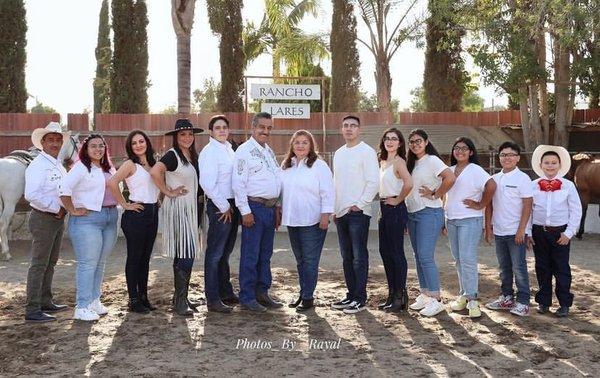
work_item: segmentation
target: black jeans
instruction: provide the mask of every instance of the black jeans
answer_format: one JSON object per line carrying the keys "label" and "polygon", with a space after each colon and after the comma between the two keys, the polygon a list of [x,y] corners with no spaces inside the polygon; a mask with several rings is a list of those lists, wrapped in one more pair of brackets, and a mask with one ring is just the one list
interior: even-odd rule
{"label": "black jeans", "polygon": [[381,202],[381,216],[379,220],[378,230],[379,236],[379,249],[386,275],[389,291],[393,293],[406,288],[407,272],[407,262],[404,251],[404,234],[408,219],[408,215],[406,206],[403,202],[395,206],[387,205]]}
{"label": "black jeans", "polygon": [[127,257],[125,271],[128,291],[130,299],[134,299],[141,295],[147,295],[147,288],[149,268],[149,264],[158,228],[158,215],[159,209],[157,204],[144,204],[144,209],[138,213],[134,211],[125,211],[122,216],[121,223],[121,227],[126,238],[127,246]]}

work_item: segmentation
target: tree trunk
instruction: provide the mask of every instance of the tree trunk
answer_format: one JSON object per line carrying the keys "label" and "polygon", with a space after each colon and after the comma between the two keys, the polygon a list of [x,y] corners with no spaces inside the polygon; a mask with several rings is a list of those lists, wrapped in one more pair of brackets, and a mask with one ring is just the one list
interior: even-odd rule
{"label": "tree trunk", "polygon": [[[539,83],[539,100],[540,108],[541,126],[543,134],[543,144],[550,144],[550,133],[549,110],[547,82],[545,81]],[[541,30],[537,35],[536,41],[537,57],[539,68],[545,71],[546,69],[546,46],[545,35]]]}
{"label": "tree trunk", "polygon": [[533,85],[529,86],[529,93],[530,115],[530,136],[532,140],[532,144],[536,146],[543,143],[543,139],[542,124],[540,114],[538,85]]}
{"label": "tree trunk", "polygon": [[388,60],[385,58],[385,54],[383,52],[377,57],[376,66],[376,70],[375,75],[377,96],[379,112],[390,113],[391,92],[391,79]]}
{"label": "tree trunk", "polygon": [[569,119],[569,109],[571,96],[570,85],[565,83],[569,83],[571,79],[570,70],[570,54],[568,48],[562,45],[558,39],[554,40],[554,54],[555,58],[554,63],[555,78],[556,82],[555,87],[556,109],[555,114],[555,125],[554,144],[568,148],[568,134],[567,130]]}
{"label": "tree trunk", "polygon": [[523,145],[525,152],[531,152],[533,149],[530,132],[530,121],[528,103],[528,90],[526,86],[518,88],[519,98],[519,107],[521,118],[521,123],[523,134]]}
{"label": "tree trunk", "polygon": [[190,35],[177,35],[177,72],[178,94],[178,114],[181,116],[185,116],[189,115],[191,108],[190,98],[191,92],[191,67],[190,69],[191,63],[190,42],[191,38]]}

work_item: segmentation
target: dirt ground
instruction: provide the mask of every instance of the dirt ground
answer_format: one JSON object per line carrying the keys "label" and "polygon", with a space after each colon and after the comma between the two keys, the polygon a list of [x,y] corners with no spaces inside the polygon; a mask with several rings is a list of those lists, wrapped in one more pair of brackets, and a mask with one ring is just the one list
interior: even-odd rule
{"label": "dirt ground", "polygon": [[[600,365],[600,261],[598,254],[600,235],[586,235],[583,241],[573,241],[571,252],[575,301],[571,316],[565,320],[535,313],[530,318],[519,318],[507,313],[484,310],[480,320],[472,320],[461,313],[443,313],[434,318],[424,318],[414,312],[398,315],[377,310],[376,305],[387,293],[383,269],[377,248],[377,234],[372,230],[370,237],[369,309],[356,315],[347,315],[329,308],[327,304],[345,295],[345,290],[336,233],[329,232],[323,253],[316,296],[319,307],[309,313],[299,314],[288,308],[259,315],[244,313],[237,309],[230,316],[207,313],[204,306],[194,318],[184,319],[171,313],[169,306],[172,290],[171,260],[160,255],[160,239],[151,262],[150,297],[160,308],[150,315],[129,314],[126,309],[126,288],[124,275],[125,243],[120,239],[107,265],[103,299],[111,312],[96,323],[75,322],[71,319],[72,311],[59,313],[57,322],[41,324],[24,323],[25,282],[28,263],[28,241],[11,242],[12,262],[0,262],[0,376],[24,375],[173,376],[222,376],[226,375],[321,376],[562,376],[597,375]],[[272,261],[274,295],[287,303],[295,298],[298,290],[295,264],[286,233],[278,232],[276,238],[276,248]],[[74,275],[75,263],[70,242],[65,238],[60,261],[56,269],[54,289],[56,301],[74,306]],[[493,247],[482,244],[480,252],[480,296],[484,302],[498,295],[499,285],[496,259]],[[437,255],[445,303],[450,302],[457,290],[457,279],[446,238],[441,238],[438,244]],[[200,257],[196,264],[192,280],[194,298],[203,298],[203,265]],[[416,298],[418,285],[410,245],[405,242],[409,265],[410,298]],[[532,292],[537,290],[532,258],[530,253],[528,260]],[[236,286],[239,245],[232,257],[233,279]]]}

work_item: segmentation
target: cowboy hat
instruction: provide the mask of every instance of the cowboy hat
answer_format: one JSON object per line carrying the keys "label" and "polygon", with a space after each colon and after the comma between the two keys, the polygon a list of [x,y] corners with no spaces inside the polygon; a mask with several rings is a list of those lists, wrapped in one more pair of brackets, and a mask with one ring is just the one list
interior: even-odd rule
{"label": "cowboy hat", "polygon": [[37,128],[32,132],[31,139],[33,146],[40,150],[44,150],[43,149],[41,142],[44,136],[48,134],[53,133],[61,134],[63,137],[63,145],[67,139],[70,135],[70,131],[64,131],[59,123],[54,121],[47,124],[45,128]]}
{"label": "cowboy hat", "polygon": [[203,129],[194,127],[191,122],[187,119],[178,119],[175,124],[174,130],[169,131],[164,134],[167,135],[173,135],[180,131],[187,130],[192,130],[194,134],[201,133],[204,131]]}
{"label": "cowboy hat", "polygon": [[561,177],[565,176],[569,171],[571,166],[571,158],[568,152],[565,148],[560,146],[546,145],[539,145],[534,151],[532,155],[531,165],[535,173],[540,177],[544,177],[545,175],[541,167],[541,160],[543,155],[547,152],[552,151],[557,153],[560,159],[561,166],[559,171],[557,175]]}

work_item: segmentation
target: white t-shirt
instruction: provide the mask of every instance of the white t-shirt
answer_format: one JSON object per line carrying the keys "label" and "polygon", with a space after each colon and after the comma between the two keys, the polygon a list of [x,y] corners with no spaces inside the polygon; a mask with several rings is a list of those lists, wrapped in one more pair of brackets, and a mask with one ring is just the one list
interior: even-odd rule
{"label": "white t-shirt", "polygon": [[531,181],[528,175],[524,173],[517,168],[507,173],[499,172],[492,176],[498,186],[492,200],[493,209],[492,222],[494,235],[503,236],[516,235],[521,217],[523,206],[522,202],[524,198],[532,198],[533,194]]}
{"label": "white t-shirt", "polygon": [[[448,191],[445,206],[445,214],[447,219],[462,219],[476,217],[482,217],[484,214],[484,209],[480,210],[469,209],[462,201],[468,199],[476,201],[480,201],[486,184],[491,177],[483,168],[476,164],[470,163],[463,170],[457,178],[452,188]],[[454,172],[457,166],[453,166],[449,168]]]}
{"label": "white t-shirt", "polygon": [[422,197],[419,192],[419,188],[425,186],[434,191],[440,187],[442,180],[438,175],[442,173],[448,167],[442,160],[435,156],[427,154],[415,162],[415,166],[412,172],[413,188],[405,200],[408,211],[412,213],[422,210],[426,207],[439,208],[443,206],[442,200],[440,198],[433,200]]}

